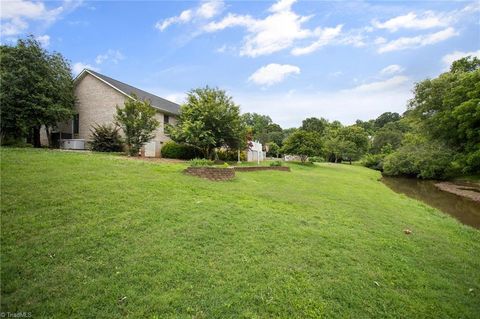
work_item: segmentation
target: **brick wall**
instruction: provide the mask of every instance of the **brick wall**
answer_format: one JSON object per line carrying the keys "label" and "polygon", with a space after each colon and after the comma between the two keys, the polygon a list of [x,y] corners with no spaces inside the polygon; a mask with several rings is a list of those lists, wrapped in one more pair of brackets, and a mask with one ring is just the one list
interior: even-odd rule
{"label": "brick wall", "polygon": [[[121,93],[95,77],[88,73],[80,80],[75,87],[76,104],[75,102],[75,110],[79,115],[79,133],[77,138],[86,139],[87,141],[91,138],[91,134],[90,130],[93,124],[113,124],[116,111],[116,104],[122,108],[127,97]],[[155,136],[152,141],[157,141],[160,146],[171,139],[164,134],[164,114],[158,111],[154,117],[160,122],[160,126],[155,132]],[[177,119],[173,116],[170,116],[170,123],[175,125]]]}
{"label": "brick wall", "polygon": [[232,180],[235,176],[235,170],[232,168],[224,168],[204,167],[189,167],[184,170],[185,173],[191,175],[212,180],[217,181]]}

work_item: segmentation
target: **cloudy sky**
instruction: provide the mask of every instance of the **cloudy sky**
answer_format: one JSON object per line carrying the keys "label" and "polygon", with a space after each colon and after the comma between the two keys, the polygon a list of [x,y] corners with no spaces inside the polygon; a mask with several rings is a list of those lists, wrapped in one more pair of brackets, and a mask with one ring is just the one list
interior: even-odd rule
{"label": "cloudy sky", "polygon": [[315,116],[351,124],[357,119],[367,120],[387,111],[404,112],[413,84],[427,77],[434,77],[447,69],[450,62],[467,54],[480,56],[480,1],[408,1],[398,2],[376,1],[297,1],[293,0],[267,1],[114,1],[1,1],[1,44],[10,44],[28,34],[34,34],[46,48],[60,52],[71,61],[74,74],[86,67],[180,103],[190,89],[207,85],[225,89],[241,107],[243,112],[255,112],[270,115],[274,121],[285,127],[298,126],[305,117]]}

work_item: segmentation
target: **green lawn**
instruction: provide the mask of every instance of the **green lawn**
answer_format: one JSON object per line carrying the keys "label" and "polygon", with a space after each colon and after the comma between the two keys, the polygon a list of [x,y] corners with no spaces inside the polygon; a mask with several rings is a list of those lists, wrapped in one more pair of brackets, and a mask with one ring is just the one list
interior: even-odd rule
{"label": "green lawn", "polygon": [[[320,318],[324,317],[367,318],[478,318],[480,311],[480,231],[471,228],[419,202],[395,193],[379,182],[379,172],[356,166],[328,164],[309,166],[292,165],[292,172],[238,172],[235,181],[213,182],[182,174],[186,164],[163,164],[130,160],[118,156],[41,150],[3,148],[1,159],[1,312],[31,312],[33,317],[146,318]],[[403,234],[405,227],[414,231],[411,235]]]}

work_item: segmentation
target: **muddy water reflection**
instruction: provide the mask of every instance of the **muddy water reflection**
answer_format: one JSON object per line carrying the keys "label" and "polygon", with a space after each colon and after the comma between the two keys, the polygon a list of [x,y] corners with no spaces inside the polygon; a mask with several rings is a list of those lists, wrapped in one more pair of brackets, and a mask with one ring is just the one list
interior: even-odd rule
{"label": "muddy water reflection", "polygon": [[440,190],[435,187],[433,181],[426,181],[410,178],[387,177],[383,177],[381,181],[394,191],[422,201],[431,206],[451,215],[459,220],[463,223],[474,227],[480,230],[480,203],[446,192]]}

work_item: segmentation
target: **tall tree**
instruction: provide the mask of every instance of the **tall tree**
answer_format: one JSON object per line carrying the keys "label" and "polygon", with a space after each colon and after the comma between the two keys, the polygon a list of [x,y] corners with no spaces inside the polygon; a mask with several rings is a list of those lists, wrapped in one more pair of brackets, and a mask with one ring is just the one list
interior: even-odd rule
{"label": "tall tree", "polygon": [[283,145],[282,152],[285,154],[295,155],[300,156],[302,162],[304,162],[311,156],[317,156],[321,154],[322,148],[322,143],[321,138],[319,134],[315,132],[309,132],[302,130],[298,130],[288,136]]}
{"label": "tall tree", "polygon": [[23,139],[28,133],[33,133],[33,145],[40,148],[40,129],[43,124],[50,142],[50,130],[59,123],[71,118],[75,99],[73,88],[73,81],[69,64],[59,52],[51,54],[41,47],[40,43],[31,36],[26,39],[18,40],[17,45],[13,47],[5,46],[0,46],[0,65],[1,75],[0,98],[2,102],[1,115],[2,119],[1,130],[2,140],[9,139]]}
{"label": "tall tree", "polygon": [[306,131],[319,133],[322,136],[325,130],[328,125],[328,121],[327,120],[323,118],[319,119],[315,117],[310,117],[312,118],[306,118],[306,119],[302,121],[302,124],[301,129]]}
{"label": "tall tree", "polygon": [[180,114],[177,125],[168,129],[170,135],[173,140],[180,143],[184,143],[196,147],[202,151],[205,158],[210,158],[214,149],[220,147],[226,147],[232,149],[240,149],[245,146],[247,133],[244,122],[240,114],[240,108],[233,101],[231,97],[227,95],[225,91],[215,88],[211,88],[207,87],[194,89],[188,93],[187,102],[181,107]]}
{"label": "tall tree", "polygon": [[154,138],[155,134],[154,133],[160,123],[155,118],[156,111],[151,105],[149,101],[139,101],[136,96],[132,95],[133,99],[127,99],[124,104],[124,107],[116,106],[117,112],[115,116],[115,122],[123,131],[125,135],[125,142],[129,155],[134,156],[138,155],[140,148],[147,142]]}

